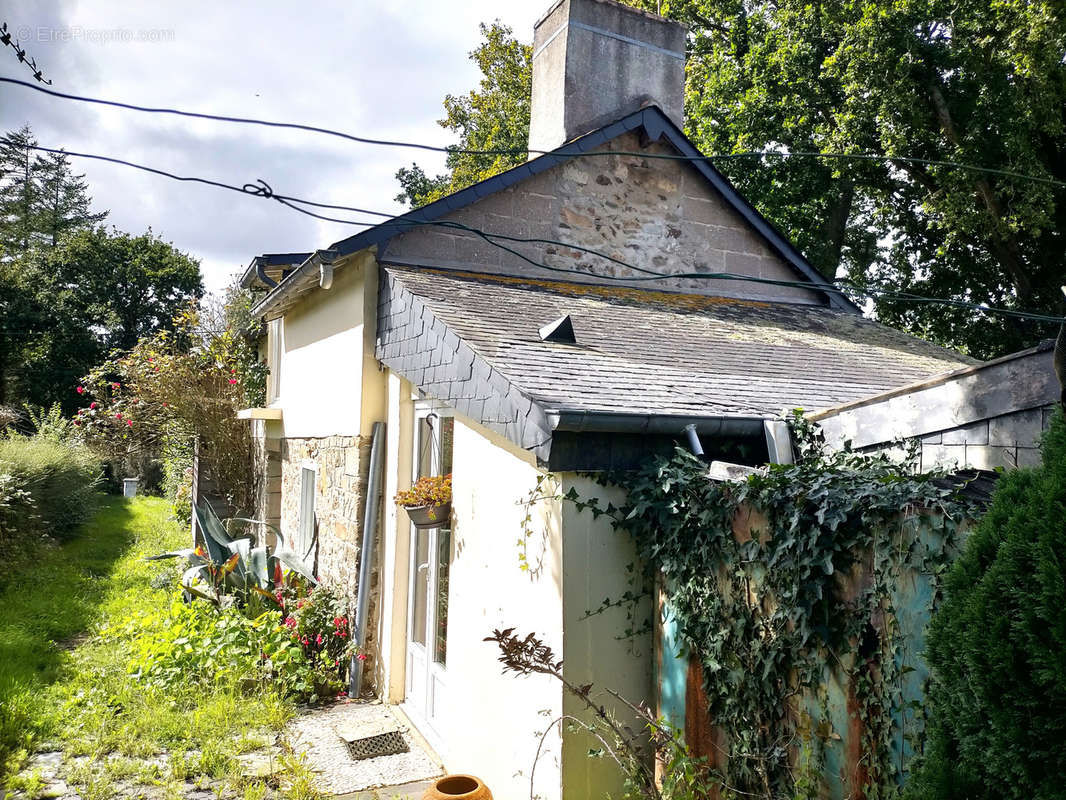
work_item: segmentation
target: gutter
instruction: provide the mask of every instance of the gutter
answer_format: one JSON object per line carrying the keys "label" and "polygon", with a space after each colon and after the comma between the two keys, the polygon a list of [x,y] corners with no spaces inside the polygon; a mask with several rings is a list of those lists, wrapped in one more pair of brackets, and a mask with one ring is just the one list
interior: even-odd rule
{"label": "gutter", "polygon": [[282,299],[287,296],[302,277],[306,277],[317,271],[319,275],[319,287],[328,290],[332,284],[334,267],[338,259],[337,250],[317,250],[295,269],[279,284],[269,291],[267,295],[251,309],[251,315],[258,317],[263,316]]}
{"label": "gutter", "polygon": [[625,433],[682,435],[690,425],[698,435],[721,436],[735,436],[756,435],[762,433],[766,422],[775,420],[771,417],[725,416],[702,416],[600,412],[581,409],[549,409],[544,413],[552,430],[597,433]]}

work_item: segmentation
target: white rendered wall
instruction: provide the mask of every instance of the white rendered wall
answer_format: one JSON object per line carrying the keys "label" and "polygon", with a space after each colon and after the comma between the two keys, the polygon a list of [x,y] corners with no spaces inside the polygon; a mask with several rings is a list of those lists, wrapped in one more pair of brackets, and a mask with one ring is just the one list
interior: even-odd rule
{"label": "white rendered wall", "polygon": [[[640,602],[633,619],[628,619],[626,608],[612,607],[602,613],[586,614],[601,607],[605,599],[617,600],[628,590],[638,593],[641,589],[640,568],[632,539],[625,533],[616,532],[608,515],[595,519],[591,511],[580,511],[572,502],[564,501],[561,508],[564,553],[564,676],[574,685],[594,684],[590,699],[613,710],[619,719],[639,730],[634,716],[605,691],[610,688],[635,705],[643,701],[654,707],[653,678],[653,637],[650,630],[626,637],[626,629],[642,630],[652,611],[649,597]],[[573,733],[566,737],[563,749],[563,778],[566,798],[620,797],[622,793],[621,774],[610,758],[588,758],[588,749],[603,747],[587,734]],[[624,493],[574,473],[559,473],[563,495],[575,488],[581,500],[598,497],[602,509],[612,502],[617,506],[624,502]],[[583,703],[567,693],[562,704],[565,713],[589,719]]]}
{"label": "white rendered wall", "polygon": [[[483,779],[497,798],[529,798],[529,774],[541,734],[562,711],[561,685],[553,677],[502,675],[497,645],[483,641],[494,629],[513,627],[520,633],[534,632],[558,653],[562,654],[561,548],[558,501],[544,501],[534,506],[529,552],[540,560],[540,568],[534,576],[520,569],[518,544],[526,509],[522,502],[536,485],[539,472],[529,454],[483,428],[456,417],[454,432],[453,471],[454,546],[451,570],[448,627],[447,694],[438,726],[446,748],[441,754],[449,771],[474,773]],[[547,736],[536,774],[536,791],[547,800],[560,799],[560,735],[557,727]]]}

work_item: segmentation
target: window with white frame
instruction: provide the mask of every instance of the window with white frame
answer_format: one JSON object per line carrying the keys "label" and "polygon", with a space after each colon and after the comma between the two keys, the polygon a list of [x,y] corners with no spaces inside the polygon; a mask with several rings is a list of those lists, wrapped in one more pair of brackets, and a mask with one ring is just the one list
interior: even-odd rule
{"label": "window with white frame", "polygon": [[268,372],[266,400],[268,404],[280,397],[280,372],[283,347],[283,317],[268,321],[267,334],[267,362]]}

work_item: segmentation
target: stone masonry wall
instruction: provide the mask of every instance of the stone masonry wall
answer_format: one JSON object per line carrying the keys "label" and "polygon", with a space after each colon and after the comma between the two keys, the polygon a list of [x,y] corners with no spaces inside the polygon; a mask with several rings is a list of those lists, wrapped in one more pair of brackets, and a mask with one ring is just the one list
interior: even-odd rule
{"label": "stone masonry wall", "polygon": [[[499,241],[540,265],[577,270],[588,275],[555,273],[533,265],[469,232],[426,225],[392,239],[380,259],[514,275],[619,285],[594,273],[631,277],[641,274],[617,263],[576,248],[581,247],[601,252],[632,265],[661,272],[727,272],[774,279],[796,280],[798,276],[707,183],[696,169],[682,161],[614,155],[575,158],[449,214],[445,218],[491,233],[523,238],[559,240],[569,245]],[[639,287],[689,291],[706,294],[765,299],[816,300],[818,296],[806,290],[735,281],[675,278],[632,284]],[[674,155],[673,149],[660,143],[643,144],[635,133],[626,133],[599,149]]]}
{"label": "stone masonry wall", "polygon": [[991,470],[1001,467],[1008,469],[1040,465],[1041,458],[1038,446],[1042,432],[1048,428],[1054,406],[1005,414],[965,426],[928,435],[921,437],[921,471],[928,471],[938,467],[950,468],[957,464],[959,468],[970,468]]}
{"label": "stone masonry wall", "polygon": [[[280,527],[284,535],[292,542],[299,532],[302,468],[316,468],[315,509],[318,545],[315,559],[318,577],[348,601],[353,627],[357,594],[370,442],[369,437],[332,436],[321,438],[289,438],[281,440],[280,461],[281,484]],[[370,682],[374,673],[376,593],[378,567],[375,563],[371,578],[371,588],[365,648],[368,658],[364,665],[364,686]]]}

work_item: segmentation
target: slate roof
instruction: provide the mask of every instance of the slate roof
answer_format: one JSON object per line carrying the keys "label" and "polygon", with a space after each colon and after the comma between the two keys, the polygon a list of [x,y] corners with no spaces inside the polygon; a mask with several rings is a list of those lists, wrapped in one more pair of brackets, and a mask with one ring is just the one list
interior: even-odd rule
{"label": "slate roof", "polygon": [[[440,270],[387,267],[379,303],[378,358],[423,389],[532,450],[552,433],[551,412],[557,410],[698,417],[780,417],[783,411],[798,406],[813,412],[977,362],[852,313],[816,306],[758,302],[704,296]],[[537,329],[567,313],[572,317],[577,344],[542,342]]]}

